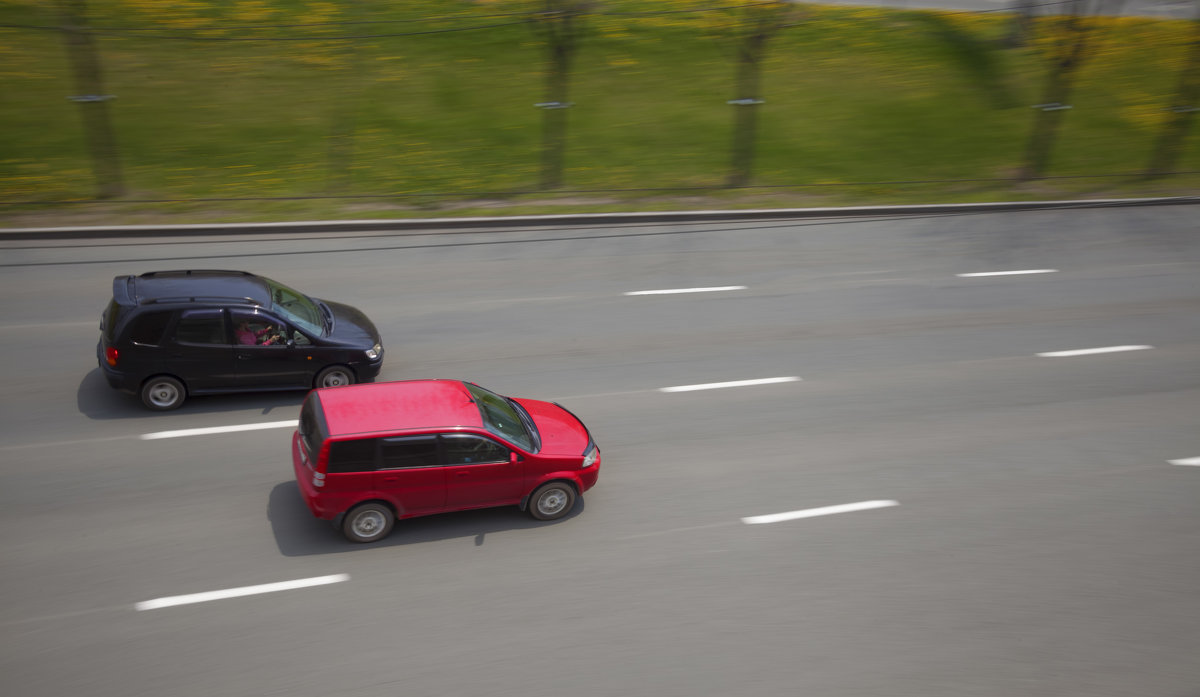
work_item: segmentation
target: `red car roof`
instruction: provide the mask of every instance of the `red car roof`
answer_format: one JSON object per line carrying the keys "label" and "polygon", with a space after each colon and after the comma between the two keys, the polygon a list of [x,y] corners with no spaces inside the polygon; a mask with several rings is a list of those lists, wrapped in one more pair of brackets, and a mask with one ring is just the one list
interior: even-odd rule
{"label": "red car roof", "polygon": [[482,419],[478,408],[464,384],[457,380],[413,380],[391,382],[369,383],[318,390],[330,436],[369,432],[390,431],[419,428],[469,427],[482,427]]}

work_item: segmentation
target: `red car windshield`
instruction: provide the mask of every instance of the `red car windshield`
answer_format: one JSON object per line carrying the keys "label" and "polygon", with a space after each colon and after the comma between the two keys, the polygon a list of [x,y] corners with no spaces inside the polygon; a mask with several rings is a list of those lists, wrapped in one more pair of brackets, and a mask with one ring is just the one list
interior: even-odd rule
{"label": "red car windshield", "polygon": [[514,403],[506,398],[473,384],[465,383],[479,409],[485,429],[513,443],[530,452],[536,452],[537,433],[536,428],[531,419],[524,415]]}

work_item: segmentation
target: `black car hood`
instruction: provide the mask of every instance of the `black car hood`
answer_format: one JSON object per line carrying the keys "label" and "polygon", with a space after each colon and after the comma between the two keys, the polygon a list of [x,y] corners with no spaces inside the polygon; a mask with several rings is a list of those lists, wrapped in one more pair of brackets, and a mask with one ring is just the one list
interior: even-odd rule
{"label": "black car hood", "polygon": [[324,338],[335,343],[367,349],[381,343],[381,337],[376,327],[363,312],[352,306],[325,300],[317,300],[329,308],[333,316],[333,322],[332,331]]}

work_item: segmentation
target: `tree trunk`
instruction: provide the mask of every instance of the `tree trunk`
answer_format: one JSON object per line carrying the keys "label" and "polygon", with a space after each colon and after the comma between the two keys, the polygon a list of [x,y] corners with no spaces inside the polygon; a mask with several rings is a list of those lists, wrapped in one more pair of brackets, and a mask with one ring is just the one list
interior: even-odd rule
{"label": "tree trunk", "polygon": [[1194,35],[1187,60],[1181,71],[1171,115],[1160,132],[1146,172],[1147,177],[1161,176],[1174,170],[1196,113],[1200,108],[1200,17],[1193,23]]}
{"label": "tree trunk", "polygon": [[1048,75],[1042,103],[1036,106],[1039,110],[1027,145],[1024,163],[1019,176],[1024,181],[1041,177],[1047,169],[1063,111],[1070,108],[1068,102],[1075,72],[1082,62],[1086,53],[1089,31],[1082,18],[1085,0],[1071,0],[1070,16],[1056,42],[1055,52]]}
{"label": "tree trunk", "polygon": [[85,26],[87,13],[86,0],[60,0],[59,5],[64,40],[74,75],[77,95],[71,98],[79,104],[84,133],[92,164],[98,198],[111,198],[123,195],[124,187],[118,150],[106,103],[110,96],[104,93],[101,65],[94,41]]}
{"label": "tree trunk", "polygon": [[1043,103],[1039,105],[1031,135],[1026,147],[1025,163],[1021,173],[1021,180],[1028,180],[1040,177],[1047,169],[1063,111],[1069,108],[1067,103],[1070,87],[1070,73],[1056,71],[1049,76],[1044,94]]}
{"label": "tree trunk", "polygon": [[1025,45],[1033,32],[1033,24],[1035,0],[1013,0],[1011,7],[1013,15],[1008,32],[1002,43],[1006,48],[1017,48]]}
{"label": "tree trunk", "polygon": [[553,189],[562,186],[566,143],[571,51],[570,43],[572,39],[560,39],[550,47],[549,69],[547,74],[543,122],[543,141],[540,186],[543,189]]}
{"label": "tree trunk", "polygon": [[760,103],[761,59],[765,37],[760,33],[747,38],[739,53],[735,99],[731,103],[735,106],[731,170],[727,185],[732,187],[743,186],[752,181],[757,129],[757,108]]}
{"label": "tree trunk", "polygon": [[[327,140],[327,188],[332,191],[345,190],[351,187],[353,177],[352,173],[355,156],[355,141],[357,122],[356,114],[362,99],[362,78],[366,70],[363,58],[363,49],[354,42],[345,42],[344,52],[347,63],[345,78],[341,81],[342,96],[334,101]],[[352,19],[357,20],[363,17],[361,0],[354,0],[346,3]]]}

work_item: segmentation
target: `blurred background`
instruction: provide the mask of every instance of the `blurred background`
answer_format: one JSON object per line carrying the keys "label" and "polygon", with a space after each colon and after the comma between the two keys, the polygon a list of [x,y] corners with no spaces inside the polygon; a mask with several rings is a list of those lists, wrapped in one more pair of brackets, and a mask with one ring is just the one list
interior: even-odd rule
{"label": "blurred background", "polygon": [[[1077,196],[1176,195],[1196,190],[1200,151],[1188,144],[1200,65],[1194,5],[1067,0],[1010,4],[962,0],[963,9],[917,9],[906,3],[871,7],[725,0],[548,0],[341,2],[239,0],[177,3],[116,0],[5,0],[0,6],[4,108],[0,113],[0,213],[8,218],[39,213],[146,218],[160,212],[194,218],[367,217],[496,210],[515,212],[693,207],[701,197],[725,207],[1043,199]],[[66,204],[100,198],[105,204]]]}

